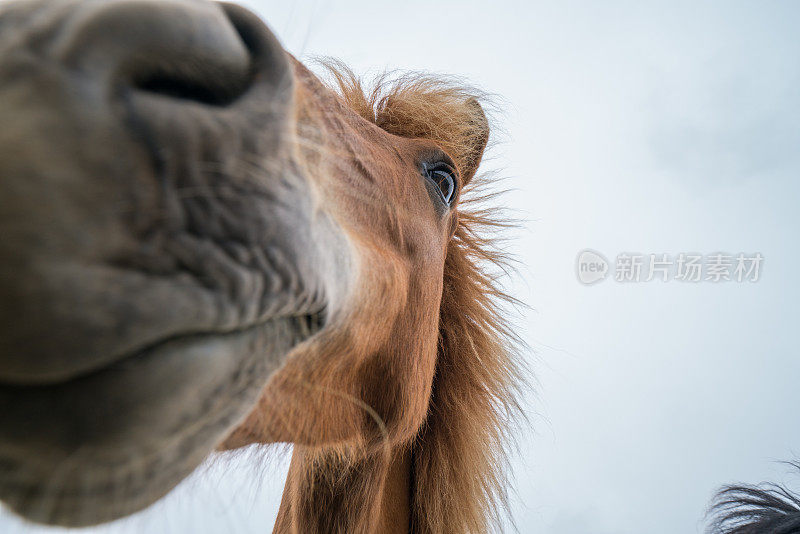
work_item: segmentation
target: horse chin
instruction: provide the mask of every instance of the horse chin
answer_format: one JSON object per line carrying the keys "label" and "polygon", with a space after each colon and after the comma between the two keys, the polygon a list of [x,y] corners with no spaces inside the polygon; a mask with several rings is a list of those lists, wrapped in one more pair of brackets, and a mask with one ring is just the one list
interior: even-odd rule
{"label": "horse chin", "polygon": [[34,386],[0,385],[0,405],[4,406],[0,427],[0,498],[12,511],[29,521],[51,525],[79,527],[110,521],[143,509],[167,493],[196,468],[253,407],[264,384],[295,347],[314,335],[322,327],[318,316],[299,316],[273,319],[249,328],[222,334],[197,334],[174,338],[141,351],[113,365],[63,383]]}

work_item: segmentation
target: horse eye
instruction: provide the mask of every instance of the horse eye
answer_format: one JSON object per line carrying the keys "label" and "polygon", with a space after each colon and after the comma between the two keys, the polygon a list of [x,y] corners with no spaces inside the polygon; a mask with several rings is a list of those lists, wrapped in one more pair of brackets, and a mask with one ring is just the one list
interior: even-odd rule
{"label": "horse eye", "polygon": [[455,172],[449,165],[442,163],[425,168],[428,180],[429,178],[437,188],[443,200],[447,205],[451,205],[455,195],[456,181],[454,176]]}

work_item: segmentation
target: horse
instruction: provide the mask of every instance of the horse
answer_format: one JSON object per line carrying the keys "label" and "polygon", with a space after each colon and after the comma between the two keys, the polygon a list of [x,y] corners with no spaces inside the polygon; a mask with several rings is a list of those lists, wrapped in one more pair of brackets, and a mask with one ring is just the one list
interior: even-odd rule
{"label": "horse", "polygon": [[382,77],[371,88],[339,63],[328,62],[324,80],[287,52],[259,17],[238,5],[198,0],[14,0],[0,6],[0,420],[0,500],[17,515],[32,522],[73,527],[94,525],[132,514],[156,502],[215,452],[279,443],[293,444],[291,462],[274,532],[479,533],[499,526],[507,495],[507,446],[523,374],[507,315],[508,297],[497,279],[506,257],[493,239],[504,223],[492,201],[492,179],[478,172],[491,132],[486,95],[450,78],[418,74]]}
{"label": "horse", "polygon": [[[734,484],[726,485],[717,492],[707,513],[710,522],[708,531],[712,534],[795,534],[800,532],[800,495],[779,484],[765,482],[759,485],[743,484]],[[786,462],[791,466],[800,472],[800,462]]]}

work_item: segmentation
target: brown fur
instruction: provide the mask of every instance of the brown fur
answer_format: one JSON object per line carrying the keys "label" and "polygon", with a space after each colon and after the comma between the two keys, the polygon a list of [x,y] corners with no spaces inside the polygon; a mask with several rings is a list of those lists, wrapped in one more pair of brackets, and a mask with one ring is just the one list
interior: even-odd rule
{"label": "brown fur", "polygon": [[[512,337],[506,329],[499,303],[510,299],[498,287],[494,278],[485,271],[484,263],[503,263],[503,259],[484,236],[486,231],[503,223],[486,210],[470,210],[470,204],[480,202],[480,178],[471,182],[459,209],[457,230],[447,249],[439,326],[439,346],[436,371],[427,419],[414,441],[412,453],[414,486],[413,532],[485,532],[496,517],[497,504],[504,502],[506,483],[504,467],[507,422],[517,411],[515,386],[519,377],[519,369],[513,358]],[[407,137],[421,137],[433,140],[450,153],[459,154],[459,167],[476,168],[481,159],[470,152],[469,147],[486,144],[486,139],[474,139],[474,107],[464,104],[481,95],[475,91],[431,76],[405,75],[387,86],[382,79],[368,92],[364,92],[355,76],[342,69],[333,71],[339,87],[349,105],[360,114],[391,133]]]}
{"label": "brown fur", "polygon": [[[404,525],[403,521],[378,522],[393,511],[380,503],[385,487],[399,479],[391,474],[390,465],[408,465],[412,471],[399,480],[410,480],[408,525],[392,531],[422,533],[482,533],[499,524],[507,489],[505,457],[509,440],[508,426],[519,408],[515,400],[521,371],[514,357],[514,336],[508,331],[501,304],[513,300],[502,292],[487,265],[503,266],[505,259],[487,235],[504,224],[495,211],[480,205],[491,196],[480,192],[485,182],[475,175],[489,133],[474,126],[484,118],[477,102],[483,94],[441,78],[411,74],[392,79],[381,77],[370,90],[364,90],[360,80],[340,64],[327,63],[341,100],[361,117],[395,135],[407,138],[432,140],[452,156],[468,184],[461,199],[454,234],[447,247],[438,326],[438,346],[432,387],[422,400],[427,408],[424,422],[401,434],[391,431],[392,424],[379,418],[402,400],[381,382],[379,396],[354,395],[341,374],[337,376],[337,395],[351,399],[361,413],[370,412],[357,445],[296,446],[276,532],[364,532],[389,531],[387,524]],[[383,361],[357,378],[372,382],[388,373],[408,373],[408,369],[390,369],[401,362]],[[385,441],[377,449],[368,447],[370,430]],[[318,392],[326,386],[308,386],[306,392]]]}

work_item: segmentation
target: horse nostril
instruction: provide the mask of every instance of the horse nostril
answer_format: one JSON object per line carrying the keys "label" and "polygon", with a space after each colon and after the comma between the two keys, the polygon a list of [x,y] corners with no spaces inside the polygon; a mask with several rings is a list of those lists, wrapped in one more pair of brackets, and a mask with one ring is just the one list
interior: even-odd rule
{"label": "horse nostril", "polygon": [[[86,3],[64,26],[55,50],[64,63],[93,77],[114,92],[131,89],[177,100],[192,101],[215,106],[224,106],[233,102],[245,93],[253,82],[256,71],[262,69],[262,56],[274,54],[283,56],[283,50],[271,34],[257,18],[225,4],[184,0],[111,0],[100,3]],[[266,42],[269,50],[261,49]]]}
{"label": "horse nostril", "polygon": [[230,104],[246,91],[252,77],[249,72],[233,73],[211,65],[181,65],[176,64],[168,66],[155,65],[142,69],[134,69],[130,80],[132,88],[147,92],[181,100],[189,100],[213,106],[224,106]]}
{"label": "horse nostril", "polygon": [[225,106],[232,103],[248,89],[253,77],[251,51],[247,45],[246,33],[249,29],[237,26],[235,21],[226,16],[227,21],[220,18],[219,24],[232,27],[235,32],[228,32],[227,39],[221,41],[218,53],[213,55],[206,54],[202,47],[195,50],[189,48],[161,58],[139,61],[133,59],[130,67],[129,82],[132,88],[142,91],[180,100],[189,100],[213,106]]}
{"label": "horse nostril", "polygon": [[[139,90],[181,100],[190,100],[214,106],[224,106],[233,102],[247,90],[253,79],[254,67],[252,59],[253,33],[260,29],[250,27],[249,20],[236,16],[223,6],[227,22],[235,31],[240,46],[228,47],[229,57],[226,57],[224,48],[216,57],[192,58],[191,53],[186,57],[173,57],[160,62],[153,62],[131,70],[131,87]],[[247,55],[243,57],[242,48]],[[241,60],[247,58],[246,62]]]}

